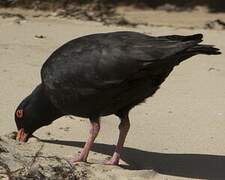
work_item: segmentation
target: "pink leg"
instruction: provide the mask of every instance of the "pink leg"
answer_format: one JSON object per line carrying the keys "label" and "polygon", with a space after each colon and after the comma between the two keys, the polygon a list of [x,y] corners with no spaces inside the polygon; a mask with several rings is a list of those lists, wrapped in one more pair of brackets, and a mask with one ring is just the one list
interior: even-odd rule
{"label": "pink leg", "polygon": [[91,119],[91,127],[90,129],[88,138],[86,143],[81,152],[79,156],[76,156],[69,161],[72,163],[84,161],[85,163],[87,160],[88,155],[91,148],[93,144],[95,139],[97,136],[100,129],[100,120],[99,119],[92,121]]}
{"label": "pink leg", "polygon": [[110,165],[118,165],[119,163],[120,158],[120,154],[121,154],[124,143],[130,127],[130,123],[129,118],[127,113],[124,117],[121,117],[121,122],[119,126],[119,136],[115,151],[114,151],[113,155],[110,160],[105,163],[105,164]]}

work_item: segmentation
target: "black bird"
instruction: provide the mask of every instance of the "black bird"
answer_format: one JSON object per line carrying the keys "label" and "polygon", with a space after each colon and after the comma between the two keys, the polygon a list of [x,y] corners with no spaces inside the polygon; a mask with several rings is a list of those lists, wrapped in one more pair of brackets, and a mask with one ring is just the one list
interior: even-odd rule
{"label": "black bird", "polygon": [[34,131],[43,126],[49,125],[58,118],[65,115],[72,115],[89,118],[91,123],[90,133],[87,141],[80,155],[72,160],[74,162],[87,160],[88,154],[100,128],[100,117],[112,114],[117,115],[121,120],[119,127],[120,134],[114,154],[107,164],[118,164],[123,145],[130,126],[128,115],[129,111],[136,105],[142,102],[156,92],[160,85],[170,73],[177,64],[195,55],[200,54],[214,55],[220,54],[219,49],[215,48],[211,45],[205,45],[199,44],[202,40],[202,34],[197,34],[189,36],[181,36],[177,35],[154,37],[135,32],[122,32],[103,33],[84,36],[70,41],[53,52],[43,65],[41,71],[41,78],[42,82],[35,88],[33,92],[22,101],[16,110],[15,115],[15,119],[18,130],[17,136],[17,140],[22,141],[27,141]]}

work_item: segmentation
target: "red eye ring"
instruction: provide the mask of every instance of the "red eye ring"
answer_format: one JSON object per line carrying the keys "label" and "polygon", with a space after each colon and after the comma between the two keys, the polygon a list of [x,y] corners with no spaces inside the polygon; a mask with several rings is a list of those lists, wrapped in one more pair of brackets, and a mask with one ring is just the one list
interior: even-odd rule
{"label": "red eye ring", "polygon": [[23,109],[20,109],[16,111],[16,117],[18,118],[22,118],[23,116]]}

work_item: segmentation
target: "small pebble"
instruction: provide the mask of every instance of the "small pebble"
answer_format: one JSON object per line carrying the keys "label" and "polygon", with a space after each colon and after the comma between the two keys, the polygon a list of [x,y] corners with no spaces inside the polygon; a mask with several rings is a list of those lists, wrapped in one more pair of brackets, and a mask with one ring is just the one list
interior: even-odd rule
{"label": "small pebble", "polygon": [[52,134],[49,132],[47,132],[47,135],[50,136]]}
{"label": "small pebble", "polygon": [[46,36],[40,35],[35,35],[35,38],[43,39],[47,37]]}

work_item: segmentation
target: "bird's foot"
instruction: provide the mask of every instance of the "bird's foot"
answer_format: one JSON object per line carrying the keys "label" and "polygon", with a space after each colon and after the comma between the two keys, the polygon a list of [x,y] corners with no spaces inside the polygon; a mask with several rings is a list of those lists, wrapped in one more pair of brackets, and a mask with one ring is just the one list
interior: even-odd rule
{"label": "bird's foot", "polygon": [[119,154],[115,152],[114,152],[113,156],[107,161],[103,164],[108,165],[118,165],[119,163],[120,158],[120,154]]}
{"label": "bird's foot", "polygon": [[79,162],[87,162],[87,159],[84,158],[79,155],[77,156],[75,156],[69,159],[69,161],[71,164],[75,164]]}
{"label": "bird's foot", "polygon": [[111,158],[111,159],[105,162],[104,164],[107,165],[118,165],[119,164],[119,160],[115,160]]}

